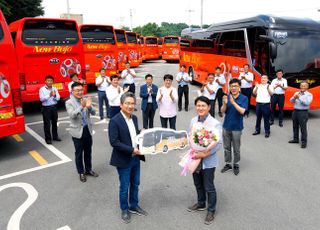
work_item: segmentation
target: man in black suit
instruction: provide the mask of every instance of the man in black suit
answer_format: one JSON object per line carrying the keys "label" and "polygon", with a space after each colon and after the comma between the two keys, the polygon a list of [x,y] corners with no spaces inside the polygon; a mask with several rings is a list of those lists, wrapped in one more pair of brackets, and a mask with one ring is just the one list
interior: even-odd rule
{"label": "man in black suit", "polygon": [[145,161],[145,158],[141,154],[135,142],[135,136],[139,134],[137,117],[133,114],[136,102],[135,95],[129,91],[121,96],[120,103],[121,111],[110,120],[109,127],[109,142],[113,148],[110,165],[115,166],[119,175],[120,184],[119,199],[120,197],[121,218],[125,223],[129,223],[131,219],[130,213],[147,216],[147,212],[138,206],[138,192],[140,181],[140,160]]}

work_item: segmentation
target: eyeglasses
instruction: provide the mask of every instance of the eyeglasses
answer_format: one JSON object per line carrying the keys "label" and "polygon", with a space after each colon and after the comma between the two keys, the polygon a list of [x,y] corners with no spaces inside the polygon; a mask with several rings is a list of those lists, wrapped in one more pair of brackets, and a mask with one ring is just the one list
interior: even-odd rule
{"label": "eyeglasses", "polygon": [[83,89],[76,89],[78,90],[73,90],[73,92],[83,92],[85,90]]}
{"label": "eyeglasses", "polygon": [[238,85],[231,85],[230,88],[237,88],[241,86]]}
{"label": "eyeglasses", "polygon": [[134,103],[126,102],[122,103],[127,106],[134,106],[136,104]]}

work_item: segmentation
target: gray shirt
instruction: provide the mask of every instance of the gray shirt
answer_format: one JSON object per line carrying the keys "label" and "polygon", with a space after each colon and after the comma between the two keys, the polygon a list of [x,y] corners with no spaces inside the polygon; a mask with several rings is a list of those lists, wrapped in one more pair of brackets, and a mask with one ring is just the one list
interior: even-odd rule
{"label": "gray shirt", "polygon": [[[291,96],[290,102],[294,104],[294,109],[301,110],[309,110],[310,106],[311,103],[313,99],[313,95],[307,91],[303,92],[299,91],[300,92],[296,92],[292,98]],[[301,95],[300,96],[300,97],[296,99],[296,98],[293,97],[297,94]]]}

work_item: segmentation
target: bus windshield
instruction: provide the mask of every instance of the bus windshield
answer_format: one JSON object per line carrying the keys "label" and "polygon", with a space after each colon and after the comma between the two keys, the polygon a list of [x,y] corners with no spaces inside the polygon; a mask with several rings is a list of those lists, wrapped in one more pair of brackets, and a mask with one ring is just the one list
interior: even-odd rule
{"label": "bus windshield", "polygon": [[146,44],[157,44],[157,38],[146,38]]}
{"label": "bus windshield", "polygon": [[165,38],[164,41],[165,44],[179,44],[179,39],[177,38],[171,37],[169,38]]}
{"label": "bus windshield", "polygon": [[124,32],[122,32],[116,31],[117,42],[126,43],[126,40]]}
{"label": "bus windshield", "polygon": [[137,44],[137,40],[136,35],[131,33],[127,33],[128,44],[129,43]]}
{"label": "bus windshield", "polygon": [[76,44],[79,40],[78,34],[77,32],[76,23],[72,21],[45,20],[27,20],[24,24],[22,35],[22,40],[25,44],[30,45],[42,45],[46,46],[55,45],[67,45]]}
{"label": "bus windshield", "polygon": [[113,31],[112,27],[92,26],[82,26],[80,31],[83,39],[83,43],[85,44],[88,43],[108,43],[115,44],[114,34]]}
{"label": "bus windshield", "polygon": [[320,74],[320,32],[310,31],[291,31],[289,30],[285,31],[281,31],[274,30],[272,33],[277,45],[277,56],[275,59],[273,64],[275,69],[283,69],[285,73],[297,73],[303,71],[316,71]]}

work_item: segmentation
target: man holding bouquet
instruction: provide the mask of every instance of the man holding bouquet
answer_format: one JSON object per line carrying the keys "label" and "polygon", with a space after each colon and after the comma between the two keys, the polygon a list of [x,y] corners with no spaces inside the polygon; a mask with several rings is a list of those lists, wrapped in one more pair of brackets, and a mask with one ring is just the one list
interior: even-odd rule
{"label": "man holding bouquet", "polygon": [[[210,100],[204,96],[199,96],[195,101],[197,116],[191,120],[190,129],[192,131],[190,137],[192,142],[197,145],[202,147],[203,150],[193,150],[193,160],[199,159],[201,160],[199,166],[193,173],[193,179],[197,194],[197,203],[187,208],[189,212],[196,211],[202,211],[206,209],[206,200],[208,200],[207,214],[204,223],[208,225],[212,223],[214,219],[216,207],[216,190],[214,184],[214,176],[215,170],[218,165],[218,161],[217,152],[220,148],[222,144],[222,128],[220,122],[218,121],[209,114],[210,108]],[[194,127],[201,125],[201,132],[196,132],[194,135]],[[200,134],[204,132],[204,135]]]}

